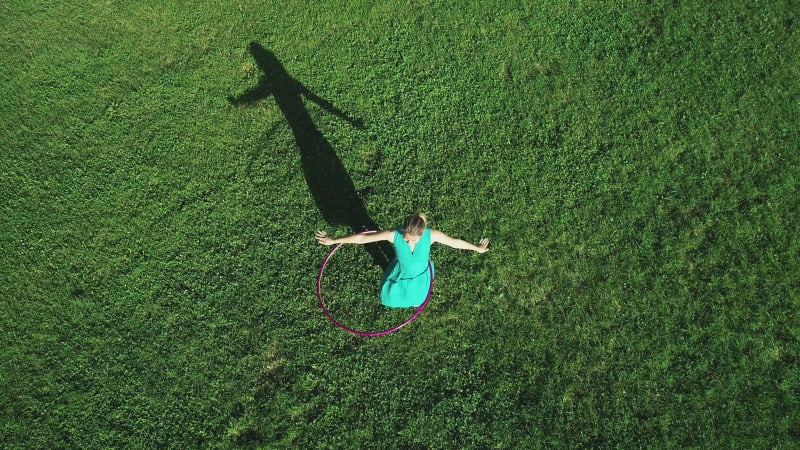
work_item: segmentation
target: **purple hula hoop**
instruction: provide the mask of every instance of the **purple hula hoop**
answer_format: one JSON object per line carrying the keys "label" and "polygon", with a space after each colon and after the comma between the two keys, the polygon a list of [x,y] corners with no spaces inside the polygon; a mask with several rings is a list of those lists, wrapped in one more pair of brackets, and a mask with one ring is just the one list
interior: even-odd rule
{"label": "purple hula hoop", "polygon": [[[351,333],[361,336],[381,336],[389,334],[399,330],[414,320],[426,307],[430,299],[432,292],[434,279],[432,274],[428,293],[424,302],[418,307],[411,317],[402,323],[394,327],[385,330],[373,332],[367,332],[354,329],[347,326],[337,321],[327,309],[322,298],[321,289],[321,283],[324,270],[330,258],[343,244],[337,244],[328,254],[325,258],[319,271],[317,282],[317,294],[321,308],[330,321],[335,325],[340,328]],[[428,262],[428,270],[433,273],[430,259]],[[374,233],[374,230],[369,230],[358,234]]]}

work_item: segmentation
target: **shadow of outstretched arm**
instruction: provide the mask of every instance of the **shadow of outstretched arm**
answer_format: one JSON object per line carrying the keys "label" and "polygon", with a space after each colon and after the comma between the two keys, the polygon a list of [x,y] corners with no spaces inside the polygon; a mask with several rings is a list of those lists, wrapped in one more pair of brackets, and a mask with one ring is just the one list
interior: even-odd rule
{"label": "shadow of outstretched arm", "polygon": [[301,91],[305,98],[320,106],[324,110],[346,121],[355,127],[361,129],[365,127],[362,120],[358,118],[354,118],[343,111],[337,108],[329,101],[318,96],[306,87],[301,85]]}
{"label": "shadow of outstretched arm", "polygon": [[233,105],[249,105],[268,98],[271,94],[269,86],[264,77],[261,77],[260,83],[256,86],[248,89],[237,97],[229,96],[226,99]]}

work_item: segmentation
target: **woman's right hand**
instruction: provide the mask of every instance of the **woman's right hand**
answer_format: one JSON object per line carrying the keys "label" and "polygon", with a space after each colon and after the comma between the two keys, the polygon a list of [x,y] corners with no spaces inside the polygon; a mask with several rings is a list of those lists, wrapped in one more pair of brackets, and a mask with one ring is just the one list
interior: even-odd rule
{"label": "woman's right hand", "polygon": [[323,244],[324,245],[331,245],[335,243],[333,238],[332,238],[324,231],[318,230],[315,235],[315,236],[319,243]]}

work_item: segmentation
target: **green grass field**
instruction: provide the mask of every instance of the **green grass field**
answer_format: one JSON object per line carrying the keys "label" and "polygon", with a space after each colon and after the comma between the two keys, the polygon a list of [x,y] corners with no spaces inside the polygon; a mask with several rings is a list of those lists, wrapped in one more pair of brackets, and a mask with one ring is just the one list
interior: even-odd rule
{"label": "green grass field", "polygon": [[[800,447],[800,207],[800,42],[797,1],[710,2],[458,1],[266,1],[210,2],[10,0],[0,10],[0,448],[639,448],[788,449]],[[492,250],[485,255],[435,247],[436,283],[431,303],[414,323],[386,337],[361,338],[328,323],[316,300],[316,274],[328,250],[312,239],[318,228],[341,237],[363,222],[389,229],[417,210],[426,212],[435,228],[470,241],[490,237]],[[364,247],[348,246],[331,259],[327,290],[345,322],[367,327],[389,323],[408,312],[375,309],[380,270]]]}

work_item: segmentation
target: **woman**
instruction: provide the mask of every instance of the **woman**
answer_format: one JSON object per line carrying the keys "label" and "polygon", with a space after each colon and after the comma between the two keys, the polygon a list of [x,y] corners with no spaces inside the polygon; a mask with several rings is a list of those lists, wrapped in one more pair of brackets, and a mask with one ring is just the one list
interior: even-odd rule
{"label": "woman", "polygon": [[423,303],[427,296],[433,274],[433,263],[429,264],[430,246],[434,243],[440,243],[458,249],[472,250],[481,253],[488,251],[488,239],[482,238],[478,246],[460,239],[453,238],[437,230],[433,230],[427,227],[427,220],[424,214],[409,216],[404,227],[365,234],[357,234],[337,239],[331,238],[325,231],[317,231],[316,238],[322,245],[345,244],[364,244],[382,241],[387,241],[393,244],[396,256],[385,271],[381,284],[380,298],[383,305],[390,307],[416,307]]}

